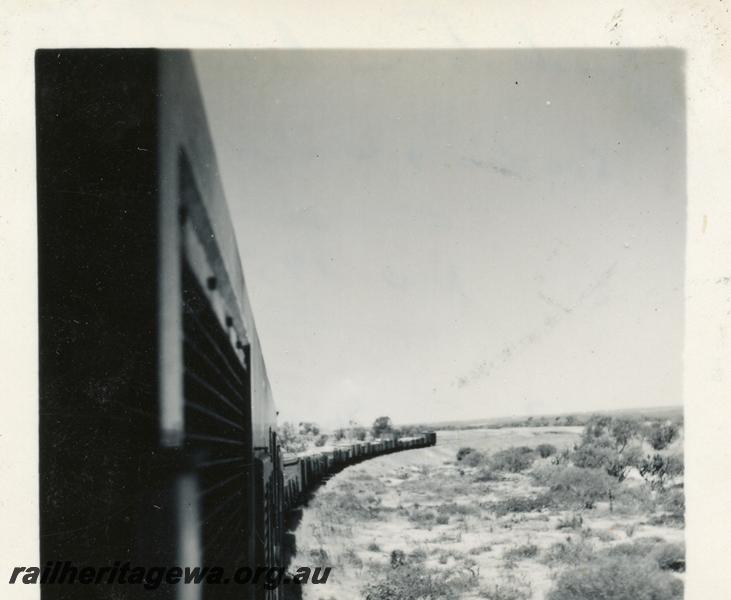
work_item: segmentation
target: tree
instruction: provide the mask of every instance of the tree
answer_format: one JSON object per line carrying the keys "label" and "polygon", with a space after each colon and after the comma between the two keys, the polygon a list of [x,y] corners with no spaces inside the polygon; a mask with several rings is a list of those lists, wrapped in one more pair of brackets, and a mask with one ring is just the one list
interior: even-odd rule
{"label": "tree", "polygon": [[636,445],[631,445],[611,456],[605,467],[608,474],[616,478],[620,483],[624,480],[632,467],[639,468],[642,460],[642,448]]}
{"label": "tree", "polygon": [[290,422],[284,422],[278,431],[279,440],[280,444],[284,451],[294,453],[303,452],[306,448],[306,443],[302,435],[296,430],[294,425]]}
{"label": "tree", "polygon": [[375,419],[372,428],[373,437],[378,438],[384,433],[389,433],[393,431],[393,425],[390,417],[386,416],[382,416]]}
{"label": "tree", "polygon": [[639,434],[640,427],[637,421],[625,418],[616,418],[611,421],[609,428],[610,435],[615,441],[618,452],[622,452],[627,445],[633,438]]}
{"label": "tree", "polygon": [[414,435],[418,433],[423,429],[418,426],[414,425],[405,425],[407,426],[402,426],[398,432],[402,436],[410,436]]}
{"label": "tree", "polygon": [[301,422],[299,425],[300,433],[304,435],[310,435],[314,437],[320,434],[320,430],[316,423],[308,422]]}
{"label": "tree", "polygon": [[616,452],[610,439],[607,436],[594,438],[591,434],[587,435],[585,431],[583,440],[575,449],[571,457],[572,461],[577,467],[584,468],[603,468],[611,461]]}
{"label": "tree", "polygon": [[364,441],[367,436],[367,431],[365,427],[359,426],[354,426],[351,431],[351,435],[353,439],[360,441]]}
{"label": "tree", "polygon": [[679,429],[678,425],[671,422],[661,423],[655,422],[645,429],[645,437],[647,440],[655,450],[662,450],[671,444],[679,435]]}
{"label": "tree", "polygon": [[583,435],[584,440],[588,441],[592,439],[602,437],[607,433],[612,421],[611,417],[600,415],[592,415],[586,423],[584,428]]}
{"label": "tree", "polygon": [[652,487],[662,489],[666,481],[678,477],[684,473],[684,463],[682,455],[664,455],[657,453],[652,456],[646,457],[641,463],[639,467],[640,474]]}

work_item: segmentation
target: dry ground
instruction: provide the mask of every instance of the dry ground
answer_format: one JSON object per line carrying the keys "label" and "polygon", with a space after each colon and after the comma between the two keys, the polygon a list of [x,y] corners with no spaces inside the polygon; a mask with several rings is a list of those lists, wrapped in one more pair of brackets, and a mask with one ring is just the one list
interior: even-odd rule
{"label": "dry ground", "polygon": [[[507,474],[501,481],[478,481],[477,471],[455,460],[458,448],[468,446],[490,453],[512,446],[532,446],[547,442],[559,448],[570,446],[579,439],[582,427],[549,427],[541,428],[489,429],[439,432],[437,447],[412,450],[373,459],[346,469],[318,490],[306,510],[296,534],[298,552],[292,566],[334,566],[327,584],[303,588],[305,600],[356,600],[361,598],[364,584],[389,567],[392,560],[406,560],[427,570],[447,570],[450,574],[450,590],[459,599],[520,600],[544,598],[559,572],[573,560],[566,553],[581,554],[586,548],[600,549],[630,541],[653,540],[683,543],[682,525],[651,525],[648,509],[639,502],[637,506],[615,506],[612,513],[604,502],[589,510],[558,510],[550,508],[498,515],[494,502],[517,496],[531,496],[541,491],[527,473]],[[629,487],[643,484],[628,482]]]}

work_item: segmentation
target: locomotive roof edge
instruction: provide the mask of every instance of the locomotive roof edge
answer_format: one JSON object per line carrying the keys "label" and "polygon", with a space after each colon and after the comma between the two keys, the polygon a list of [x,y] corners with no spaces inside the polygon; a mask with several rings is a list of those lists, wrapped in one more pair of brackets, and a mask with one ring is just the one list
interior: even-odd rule
{"label": "locomotive roof edge", "polygon": [[[120,558],[139,564],[212,564],[214,558],[251,564],[277,564],[281,534],[279,467],[276,439],[276,414],[256,327],[192,56],[188,51],[147,49],[48,49],[35,52],[38,258],[39,385],[39,524],[41,561],[62,560],[86,565],[92,556],[110,564]],[[162,598],[259,597],[258,591],[176,586],[155,595]],[[100,598],[99,588],[77,587],[72,594],[81,599]],[[41,597],[49,600],[59,595],[53,587],[41,586]]]}
{"label": "locomotive roof edge", "polygon": [[[160,121],[158,152],[161,222],[161,261],[174,255],[173,245],[177,244],[174,228],[169,226],[177,216],[179,199],[170,195],[175,186],[170,186],[168,178],[177,177],[179,154],[184,154],[212,231],[212,237],[202,235],[200,239],[209,256],[219,256],[221,266],[227,276],[237,309],[229,311],[237,329],[242,330],[246,342],[250,347],[253,446],[264,449],[270,446],[270,431],[276,431],[276,405],[274,401],[247,287],[238,244],[219,171],[215,147],[212,139],[198,79],[191,53],[185,50],[150,50],[155,54],[158,72],[158,113]],[[159,290],[162,307],[166,306],[164,299],[168,293],[166,281],[162,277]],[[166,403],[166,396],[177,393],[175,384],[171,390],[161,384],[162,403]],[[179,346],[168,345],[163,342],[161,348],[161,362],[166,363],[165,350]],[[161,319],[160,326],[165,327],[165,319]],[[167,332],[161,331],[162,340]],[[176,266],[167,264],[168,270]]]}
{"label": "locomotive roof edge", "polygon": [[[181,226],[186,193],[182,172],[188,170],[189,199],[197,199],[199,221],[205,221],[205,236],[199,226],[197,239],[205,255],[204,266],[223,283],[215,293],[227,291],[225,311],[250,361],[252,442],[255,447],[270,448],[270,433],[276,430],[276,410],[242,267],[240,254],[217,164],[216,155],[193,58],[188,50],[134,49],[43,49],[35,51],[38,172],[39,281],[41,341],[49,347],[60,337],[70,338],[82,364],[99,364],[102,357],[109,376],[136,379],[145,390],[138,400],[140,409],[149,410],[155,395],[157,436],[162,447],[178,447],[183,443],[185,429],[183,375],[182,256],[186,232]],[[91,331],[63,330],[54,319],[57,313],[81,323],[94,323],[97,335],[107,341],[107,348],[91,352]],[[43,370],[47,373],[67,371],[74,363],[41,348]],[[99,386],[108,384],[98,369],[93,376]]]}

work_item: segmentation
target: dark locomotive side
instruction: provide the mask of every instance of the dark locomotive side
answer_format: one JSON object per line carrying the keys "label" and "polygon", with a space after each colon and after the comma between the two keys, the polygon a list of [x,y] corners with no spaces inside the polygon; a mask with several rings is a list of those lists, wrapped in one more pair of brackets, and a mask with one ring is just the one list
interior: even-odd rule
{"label": "dark locomotive side", "polygon": [[[355,462],[388,452],[437,443],[434,432],[402,439],[337,446],[333,451],[282,457],[277,441],[276,414],[232,228],[191,57],[187,52],[146,50],[42,50],[36,54],[36,72],[40,374],[40,563],[59,560],[85,565],[105,565],[118,561],[141,565],[219,565],[229,570],[242,565],[282,565],[283,513],[294,506],[327,475]],[[177,599],[278,597],[279,591],[247,586],[163,585],[150,596]],[[42,586],[42,598],[135,598],[139,592],[134,586],[93,585]]]}

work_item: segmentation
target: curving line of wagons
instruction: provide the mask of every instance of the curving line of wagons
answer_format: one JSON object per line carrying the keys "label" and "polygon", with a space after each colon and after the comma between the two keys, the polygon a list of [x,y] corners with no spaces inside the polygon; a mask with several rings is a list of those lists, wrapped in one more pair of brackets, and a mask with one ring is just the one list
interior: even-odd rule
{"label": "curving line of wagons", "polygon": [[283,503],[285,509],[291,509],[301,502],[306,495],[325,479],[346,467],[371,458],[399,451],[436,445],[436,432],[427,432],[417,435],[392,439],[384,439],[340,444],[314,452],[294,454],[283,454],[282,459],[283,489]]}

